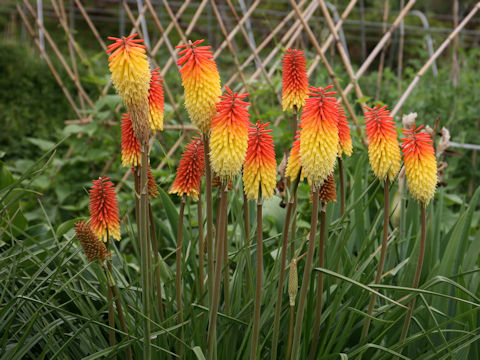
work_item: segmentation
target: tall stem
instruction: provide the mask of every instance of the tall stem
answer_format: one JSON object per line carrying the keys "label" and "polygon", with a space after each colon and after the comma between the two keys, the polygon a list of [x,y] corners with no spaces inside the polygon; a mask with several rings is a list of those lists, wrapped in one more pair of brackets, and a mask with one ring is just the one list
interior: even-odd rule
{"label": "tall stem", "polygon": [[249,299],[250,298],[251,290],[251,278],[250,263],[251,259],[250,244],[250,226],[249,207],[248,200],[245,193],[242,188],[243,198],[243,210],[245,230],[246,244],[245,249],[246,247],[246,285],[247,291],[246,293]]}
{"label": "tall stem", "polygon": [[199,284],[200,302],[203,306],[204,302],[204,245],[203,222],[201,194],[199,194],[197,206],[198,214],[197,212],[198,222],[198,235],[199,241],[198,239],[199,253],[199,274],[198,278]]}
{"label": "tall stem", "polygon": [[252,360],[257,359],[257,353],[259,333],[260,320],[261,300],[262,280],[263,264],[263,240],[262,217],[262,195],[260,187],[257,202],[257,255],[256,278],[255,298],[254,303],[254,318],[253,327],[251,348],[250,359]]}
{"label": "tall stem", "polygon": [[[113,293],[109,282],[108,275],[107,278],[107,290],[108,312],[108,319],[110,328],[109,333],[109,343],[110,347],[115,346],[115,330],[114,332],[115,324],[115,320],[113,300]],[[112,269],[112,260],[110,255],[107,259],[107,268],[110,273]],[[108,228],[107,229],[107,241],[106,245],[108,250],[110,246],[110,238]]]}
{"label": "tall stem", "polygon": [[340,157],[338,157],[339,172],[340,192],[340,214],[341,218],[344,215],[345,211],[345,183],[344,174],[343,159]]}
{"label": "tall stem", "polygon": [[[181,273],[182,269],[181,267],[182,255],[183,229],[184,210],[187,196],[183,195],[181,201],[179,215],[177,235],[176,252],[176,298],[178,315],[177,318],[178,324],[182,324],[183,319],[182,295],[181,297],[182,291]],[[183,352],[181,340],[178,344],[178,352],[180,356]],[[180,339],[183,340],[183,327],[182,325],[180,335]]]}
{"label": "tall stem", "polygon": [[141,267],[142,289],[142,301],[144,317],[144,340],[143,359],[147,360],[151,360],[151,329],[150,320],[151,316],[150,311],[149,276],[149,270],[148,249],[149,245],[148,232],[148,146],[146,141],[141,148],[141,160],[140,183],[140,197],[139,226],[139,234],[141,249]]}
{"label": "tall stem", "polygon": [[155,261],[155,282],[157,302],[157,306],[159,314],[161,321],[165,320],[164,319],[162,300],[161,280],[160,271],[160,257],[158,249],[158,240],[156,230],[151,203],[149,203],[149,215],[151,230],[151,235],[152,245]]}
{"label": "tall stem", "polygon": [[[426,237],[426,205],[421,203],[421,237],[420,242],[419,255],[415,274],[413,283],[412,288],[418,288],[422,269],[425,251]],[[407,335],[415,301],[415,297],[410,301],[409,306],[402,331],[400,341],[402,345]],[[401,348],[400,352],[403,350]]]}
{"label": "tall stem", "polygon": [[[222,272],[223,258],[224,249],[223,251],[224,242],[222,238],[223,231],[219,231],[217,241],[217,247],[216,251],[217,257],[215,267],[215,275],[209,321],[208,338],[208,351],[207,355],[209,360],[215,359],[216,327],[216,322],[219,302]],[[227,198],[228,184],[224,184],[220,199],[220,211],[219,216],[220,222],[218,228],[223,230],[224,226],[223,224],[226,220],[227,204]]]}
{"label": "tall stem", "polygon": [[[317,290],[316,305],[314,327],[313,340],[310,352],[310,359],[314,359],[317,351],[320,329],[322,310],[323,284],[323,273],[319,272],[317,282]],[[322,208],[320,214],[320,239],[318,253],[319,257],[318,262],[318,266],[323,269],[324,265],[325,236],[326,232],[326,204],[322,204]]]}
{"label": "tall stem", "polygon": [[292,133],[293,139],[295,138],[298,124],[298,116],[299,110],[295,104],[293,107],[292,130]]}
{"label": "tall stem", "polygon": [[292,346],[294,328],[295,320],[295,307],[294,305],[290,305],[289,320],[289,327],[287,345],[286,355],[285,357],[286,359],[290,359],[291,348]]}
{"label": "tall stem", "polygon": [[204,133],[203,138],[204,143],[205,163],[205,189],[207,213],[207,234],[206,238],[207,252],[207,270],[208,282],[209,300],[209,304],[212,304],[213,287],[214,285],[213,277],[214,267],[213,236],[213,215],[212,192],[212,179],[210,159],[209,135]]}
{"label": "tall stem", "polygon": [[290,198],[287,207],[285,219],[282,236],[282,248],[280,266],[280,271],[278,287],[277,292],[277,297],[275,309],[274,326],[272,342],[272,354],[271,359],[277,359],[277,352],[279,333],[279,329],[280,319],[282,304],[282,299],[284,284],[286,269],[286,265],[288,246],[288,239],[290,222],[292,211],[294,207],[294,202],[293,193],[296,194],[299,182],[301,171],[301,169],[294,183],[292,196]]}
{"label": "tall stem", "polygon": [[[227,215],[227,219],[224,223],[224,228],[220,230],[224,231],[223,232],[224,246],[224,292],[225,310],[225,314],[230,315],[230,287],[229,270],[228,247],[228,213]],[[227,200],[228,203],[228,197]]]}
{"label": "tall stem", "polygon": [[319,188],[315,187],[313,195],[311,221],[309,241],[306,260],[302,282],[297,311],[297,315],[295,325],[292,352],[292,359],[299,359],[300,341],[302,330],[304,313],[309,283],[311,276],[313,259],[315,247],[315,238],[318,220],[319,200]]}
{"label": "tall stem", "polygon": [[[384,213],[383,234],[380,257],[378,268],[375,280],[375,284],[380,283],[386,258],[386,254],[388,238],[389,216],[389,211],[390,207],[389,202],[389,180],[386,178],[384,182]],[[376,294],[372,293],[367,313],[369,316],[366,318],[364,326],[362,330],[361,339],[364,339],[368,334],[369,328],[371,321],[371,317],[375,303],[376,298]]]}
{"label": "tall stem", "polygon": [[[120,299],[120,295],[116,284],[113,277],[111,270],[103,264],[102,266],[106,276],[109,288],[111,288],[112,293],[115,298],[115,302],[120,323],[122,330],[125,334],[127,341],[129,340],[128,330],[124,313],[122,305]],[[131,347],[132,346],[128,345],[126,351],[126,356],[128,360],[132,360],[132,354]]]}

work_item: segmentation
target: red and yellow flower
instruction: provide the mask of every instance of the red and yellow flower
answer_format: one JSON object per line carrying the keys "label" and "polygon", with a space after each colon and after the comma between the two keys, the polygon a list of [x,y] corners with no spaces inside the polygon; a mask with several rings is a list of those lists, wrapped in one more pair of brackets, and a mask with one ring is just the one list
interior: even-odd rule
{"label": "red and yellow flower", "polygon": [[144,41],[141,39],[134,39],[137,34],[126,37],[118,38],[112,37],[108,37],[109,40],[114,40],[114,43],[108,46],[107,52],[112,54],[108,57],[109,62],[109,66],[112,76],[112,81],[115,87],[122,98],[132,119],[132,123],[135,134],[138,140],[142,143],[148,141],[150,127],[148,120],[149,109],[148,100],[151,74],[148,60],[146,55],[145,45],[138,44]]}
{"label": "red and yellow flower", "polygon": [[172,186],[169,191],[169,193],[173,193],[179,196],[187,195],[197,200],[200,190],[201,178],[203,174],[205,166],[204,147],[203,140],[199,137],[193,137],[189,144],[186,146],[178,167],[176,177]]}
{"label": "red and yellow flower", "polygon": [[304,56],[303,51],[295,49],[287,49],[283,59],[282,90],[282,106],[284,111],[291,109],[296,106],[297,110],[304,105],[308,94],[308,80],[305,56]]}
{"label": "red and yellow flower", "polygon": [[92,181],[93,185],[90,190],[90,201],[89,205],[90,209],[90,225],[96,236],[105,242],[108,240],[107,235],[111,236],[116,240],[120,240],[120,233],[119,216],[118,203],[113,183],[110,181],[110,178],[104,176]]}
{"label": "red and yellow flower", "polygon": [[423,126],[416,128],[413,124],[413,128],[408,130],[404,129],[403,132],[406,136],[402,141],[402,149],[408,186],[409,190],[413,197],[426,206],[434,195],[437,183],[437,165],[433,143],[431,136],[427,133],[421,130]]}
{"label": "red and yellow flower", "polygon": [[275,157],[273,137],[269,133],[273,130],[265,128],[270,124],[257,121],[256,125],[250,126],[249,133],[247,153],[243,169],[243,175],[244,191],[248,199],[257,199],[260,187],[263,196],[266,200],[273,195],[276,184],[276,161]]}
{"label": "red and yellow flower", "polygon": [[368,142],[368,146],[369,160],[373,171],[376,177],[383,181],[387,177],[391,181],[395,178],[399,171],[401,166],[401,158],[399,145],[394,121],[390,114],[389,110],[384,106],[377,105],[373,108],[366,107],[365,117],[366,131]]}
{"label": "red and yellow flower", "polygon": [[149,119],[150,127],[153,131],[158,130],[163,131],[164,113],[164,98],[163,81],[161,76],[159,72],[158,73],[159,68],[157,68],[151,71],[150,87],[148,99],[149,101]]}
{"label": "red and yellow flower", "polygon": [[249,115],[247,107],[250,103],[243,101],[249,94],[239,94],[226,87],[226,91],[225,95],[220,97],[221,101],[217,103],[217,114],[213,119],[211,126],[210,147],[211,164],[214,171],[221,179],[227,181],[236,174],[240,170],[245,159],[248,142],[249,120]]}
{"label": "red and yellow flower", "polygon": [[338,106],[338,122],[337,127],[338,125],[339,143],[338,154],[339,158],[344,152],[347,156],[351,156],[353,151],[352,141],[350,133],[350,129],[348,125],[348,121],[345,113],[343,107],[340,102],[337,102]]}
{"label": "red and yellow flower", "polygon": [[204,134],[209,132],[212,118],[216,113],[216,104],[221,93],[220,82],[220,77],[213,56],[210,46],[197,46],[205,40],[199,40],[183,45],[177,46],[177,48],[186,48],[179,52],[180,58],[177,63],[180,67],[180,72],[185,93],[185,105],[193,124],[197,126]]}
{"label": "red and yellow flower", "polygon": [[90,226],[83,221],[81,221],[75,224],[75,229],[76,235],[83,249],[88,261],[92,262],[98,260],[104,261],[107,254],[107,250],[103,242],[99,240],[90,227]]}
{"label": "red and yellow flower", "polygon": [[300,159],[303,172],[313,187],[320,186],[334,169],[338,152],[339,137],[337,124],[338,114],[337,99],[331,96],[337,93],[329,90],[333,86],[328,86],[325,88],[319,88],[311,87],[309,95],[302,113],[300,128]]}
{"label": "red and yellow flower", "polygon": [[124,113],[122,118],[121,125],[121,152],[122,166],[128,167],[135,166],[139,166],[141,159],[141,148],[133,130],[132,123],[130,116],[126,113]]}

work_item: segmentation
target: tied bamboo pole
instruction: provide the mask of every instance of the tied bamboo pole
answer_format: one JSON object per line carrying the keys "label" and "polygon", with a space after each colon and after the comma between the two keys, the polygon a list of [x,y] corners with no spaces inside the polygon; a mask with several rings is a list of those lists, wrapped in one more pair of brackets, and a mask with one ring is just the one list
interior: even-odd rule
{"label": "tied bamboo pole", "polygon": [[447,47],[450,43],[465,26],[472,18],[480,8],[480,2],[477,3],[467,16],[463,20],[450,34],[435,52],[432,57],[428,60],[420,70],[404,92],[392,111],[390,116],[394,117],[398,112],[417,84],[425,73],[433,63],[441,54]]}

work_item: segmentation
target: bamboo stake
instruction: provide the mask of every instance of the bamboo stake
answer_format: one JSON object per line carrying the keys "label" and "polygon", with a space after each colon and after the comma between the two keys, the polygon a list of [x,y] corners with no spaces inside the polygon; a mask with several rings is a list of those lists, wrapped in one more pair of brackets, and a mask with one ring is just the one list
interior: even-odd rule
{"label": "bamboo stake", "polygon": [[[401,92],[402,84],[403,62],[403,55],[404,41],[405,33],[404,20],[402,19],[400,23],[399,47],[398,56],[397,68],[398,90],[399,94]],[[404,0],[400,0],[400,8],[401,10],[404,6]]]}
{"label": "bamboo stake", "polygon": [[28,31],[32,37],[37,48],[40,52],[48,66],[58,84],[72,107],[74,111],[79,118],[82,118],[82,115],[65,85],[64,84],[46,52],[42,48],[36,35],[31,25],[27,19],[26,15],[17,3],[17,10]]}
{"label": "bamboo stake", "polygon": [[75,0],[75,2],[81,13],[100,45],[103,49],[105,51],[107,51],[107,47],[105,43],[100,36],[95,26],[91,20],[88,14],[85,10],[80,0]]}
{"label": "bamboo stake", "polygon": [[[386,53],[386,51],[388,47],[388,42],[382,49],[382,51],[380,57],[378,73],[377,78],[376,91],[376,95],[375,100],[378,101],[380,97],[381,85],[383,71]],[[385,0],[383,17],[382,30],[382,34],[384,35],[387,29],[387,25],[389,10],[389,0]]]}
{"label": "bamboo stake", "polygon": [[391,113],[391,116],[394,117],[400,109],[405,101],[409,96],[421,78],[429,68],[432,64],[440,55],[446,48],[455,36],[460,32],[476,13],[480,8],[480,2],[478,2],[470,12],[456,28],[449,35],[435,52],[431,58],[427,61],[417,74],[408,87],[402,95]]}
{"label": "bamboo stake", "polygon": [[310,40],[321,59],[333,83],[339,94],[342,99],[345,106],[356,127],[357,132],[362,139],[366,145],[366,140],[362,132],[352,107],[348,100],[337,79],[333,70],[321,49],[321,48],[315,36],[303,17],[302,16],[298,7],[295,0],[289,0],[295,10]]}
{"label": "bamboo stake", "polygon": [[[458,54],[459,38],[458,34],[454,37],[453,52],[452,58],[453,76],[453,82],[454,86],[458,86],[459,76],[459,71]],[[459,2],[458,0],[454,0],[453,3],[453,24],[455,29],[458,25],[459,19]]]}

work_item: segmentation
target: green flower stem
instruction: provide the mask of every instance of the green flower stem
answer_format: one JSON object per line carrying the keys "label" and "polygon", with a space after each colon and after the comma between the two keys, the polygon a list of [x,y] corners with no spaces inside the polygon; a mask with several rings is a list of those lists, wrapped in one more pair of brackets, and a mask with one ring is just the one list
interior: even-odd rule
{"label": "green flower stem", "polygon": [[[315,359],[316,354],[318,345],[320,330],[322,310],[323,284],[323,273],[319,271],[317,281],[317,292],[316,303],[315,316],[313,338],[310,354],[310,359]],[[320,239],[318,253],[319,258],[318,261],[318,267],[324,268],[325,239],[326,231],[326,204],[322,203],[322,207],[320,213]]]}
{"label": "green flower stem", "polygon": [[197,206],[198,230],[199,261],[198,265],[199,269],[198,274],[198,284],[200,299],[200,303],[204,306],[204,253],[205,255],[204,248],[203,220],[201,194],[199,194]]}
{"label": "green flower stem", "polygon": [[209,295],[209,304],[212,305],[212,300],[214,281],[213,277],[214,267],[213,235],[213,215],[212,192],[212,179],[210,158],[209,134],[203,134],[205,161],[205,187],[207,216],[207,234],[206,238],[207,252],[207,274],[208,278],[207,282]]}
{"label": "green flower stem", "polygon": [[[425,251],[426,239],[426,205],[421,203],[421,237],[420,242],[419,255],[415,274],[414,279],[412,286],[414,289],[418,288],[422,269]],[[400,339],[400,344],[403,344],[408,332],[410,322],[415,302],[415,297],[413,297],[409,304],[408,310],[406,316]],[[402,350],[401,348],[400,354]]]}
{"label": "green flower stem", "polygon": [[262,283],[263,261],[263,240],[262,217],[262,210],[263,204],[262,197],[261,188],[259,188],[257,203],[257,256],[256,279],[255,295],[254,306],[254,317],[252,337],[250,357],[251,360],[257,359],[258,355],[258,348],[260,320],[261,304]]}
{"label": "green flower stem", "polygon": [[288,246],[288,239],[290,222],[293,209],[295,205],[294,198],[296,195],[301,174],[301,168],[293,185],[292,195],[289,200],[287,207],[284,224],[282,235],[282,248],[280,266],[280,270],[277,297],[275,309],[274,325],[272,343],[272,352],[271,359],[276,359],[277,357],[280,319],[282,303],[282,299],[285,277]]}
{"label": "green flower stem", "polygon": [[[207,356],[209,360],[215,359],[216,347],[216,322],[219,302],[222,272],[223,259],[224,249],[223,251],[224,242],[222,238],[223,231],[218,231],[216,255],[217,254],[215,269],[215,278],[209,319],[208,340],[208,349]],[[226,221],[228,184],[224,184],[225,188],[221,191],[220,200],[219,224],[218,229],[224,229],[224,222]]]}
{"label": "green flower stem", "polygon": [[[383,234],[380,258],[377,272],[375,280],[375,284],[380,283],[386,258],[386,254],[388,238],[389,216],[390,207],[389,200],[389,181],[387,177],[384,181],[384,213]],[[373,312],[374,307],[376,298],[376,294],[372,293],[369,304],[367,312],[368,316],[365,321],[364,326],[362,330],[361,339],[365,339],[368,334],[369,328],[371,321],[371,316]]]}
{"label": "green flower stem", "polygon": [[160,271],[160,257],[158,249],[158,240],[156,230],[151,203],[149,203],[149,214],[152,237],[151,240],[152,240],[152,244],[155,261],[155,282],[156,292],[157,306],[161,322],[164,321],[164,318],[162,302],[161,276]]}
{"label": "green flower stem", "polygon": [[310,232],[307,255],[302,282],[298,305],[294,333],[291,358],[298,359],[300,350],[300,342],[303,324],[303,320],[309,283],[311,278],[313,258],[315,250],[315,239],[318,220],[319,200],[319,188],[316,187],[313,193],[312,208]]}
{"label": "green flower stem", "polygon": [[[176,298],[178,315],[177,320],[178,324],[181,324],[183,320],[182,293],[181,271],[182,271],[181,263],[182,259],[183,226],[184,212],[186,201],[186,195],[183,195],[181,200],[178,223],[176,251]],[[181,327],[180,334],[180,340],[178,343],[178,354],[181,358],[183,351],[182,343],[183,341],[183,327]]]}

